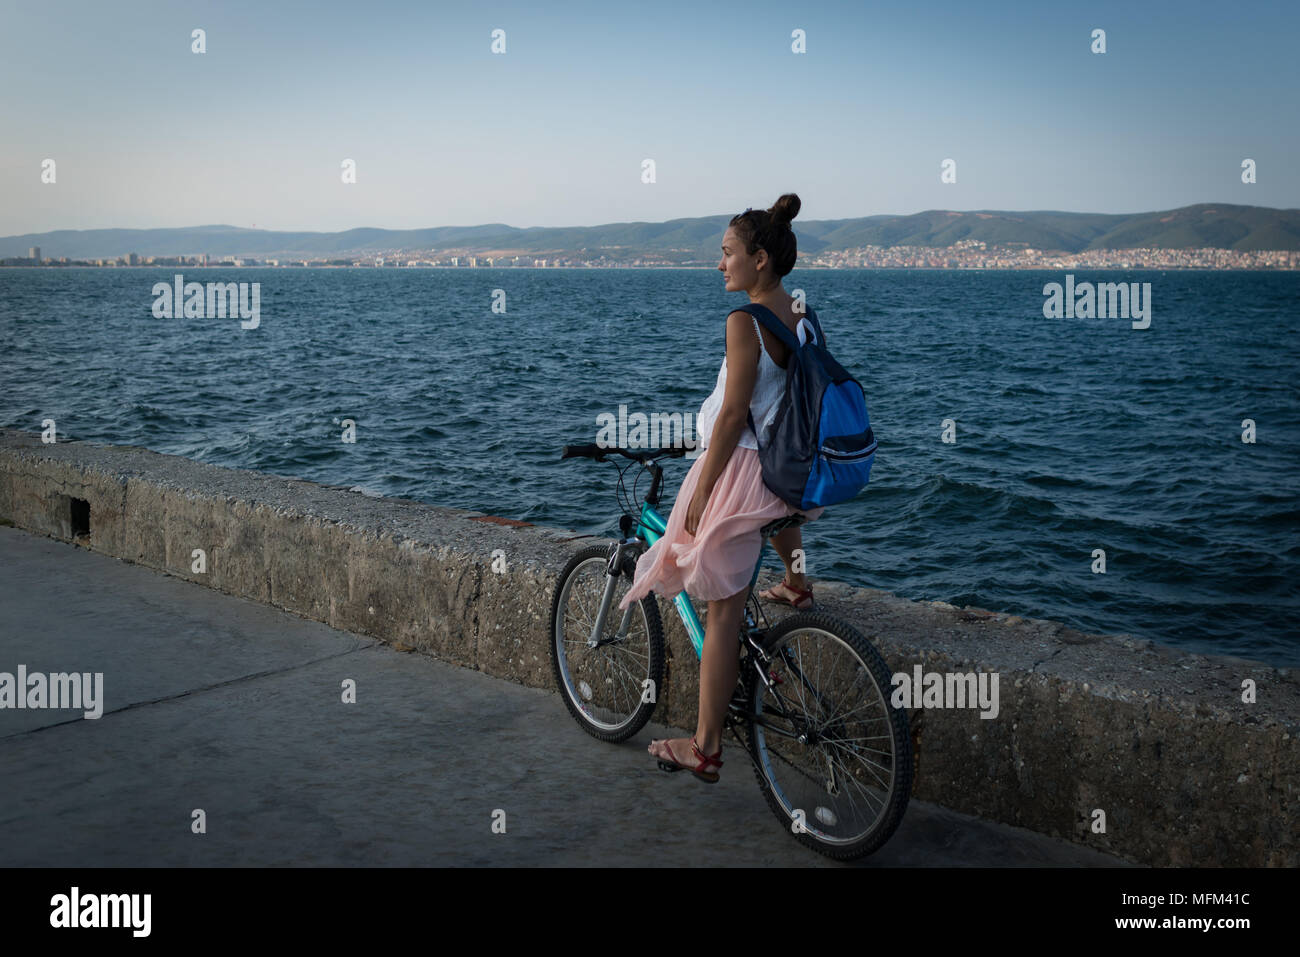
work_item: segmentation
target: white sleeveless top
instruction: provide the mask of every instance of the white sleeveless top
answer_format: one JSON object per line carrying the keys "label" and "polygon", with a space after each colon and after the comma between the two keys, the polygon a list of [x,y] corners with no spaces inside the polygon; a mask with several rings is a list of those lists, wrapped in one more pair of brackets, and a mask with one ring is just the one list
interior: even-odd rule
{"label": "white sleeveless top", "polygon": [[[757,319],[751,315],[759,342],[758,374],[749,407],[758,433],[762,434],[774,417],[784,396],[787,370],[777,365],[765,348]],[[726,384],[727,363],[724,355],[717,380],[713,391],[704,402],[696,418],[696,433],[700,448],[707,448],[714,423],[722,405]],[[741,447],[757,450],[758,446],[753,433],[747,423],[736,444]]]}

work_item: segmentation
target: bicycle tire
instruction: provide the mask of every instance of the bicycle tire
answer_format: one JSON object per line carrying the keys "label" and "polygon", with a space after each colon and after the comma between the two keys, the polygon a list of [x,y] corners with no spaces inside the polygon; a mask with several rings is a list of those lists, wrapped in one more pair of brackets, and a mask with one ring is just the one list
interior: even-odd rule
{"label": "bicycle tire", "polygon": [[[844,861],[872,855],[893,836],[905,812],[912,786],[913,756],[907,712],[890,704],[891,674],[882,656],[862,634],[843,620],[815,611],[792,614],[775,625],[763,639],[764,652],[773,658],[772,671],[789,664],[781,651],[800,633],[825,636],[841,644],[845,661],[856,655],[858,678],[837,700],[853,698],[864,669],[882,710],[881,716],[864,719],[870,723],[887,720],[889,733],[868,736],[889,742],[889,784],[873,823],[863,833],[833,834],[845,803],[835,791],[842,790],[856,809],[855,793],[867,798],[878,786],[879,773],[865,765],[883,760],[859,756],[857,752],[867,748],[850,743],[867,737],[849,739],[845,717],[860,708],[856,706],[836,720],[826,720],[822,713],[812,718],[797,699],[817,698],[833,692],[816,688],[776,692],[811,725],[825,723],[821,733],[831,730],[815,748],[773,732],[755,722],[755,716],[776,717],[774,712],[764,710],[764,702],[776,699],[752,669],[748,675],[746,689],[750,711],[746,724],[746,736],[756,776],[767,803],[783,826],[798,842],[827,857]],[[797,766],[796,759],[830,763],[829,777],[820,780]],[[804,830],[795,829],[796,811],[803,811]],[[804,796],[798,799],[788,780],[802,785]],[[777,780],[775,760],[789,766]],[[769,738],[781,739],[781,749],[773,750]],[[826,803],[813,807],[804,807],[815,799]],[[786,669],[783,680],[794,678],[793,672]],[[802,661],[802,647],[795,657]],[[782,754],[785,749],[796,761]],[[829,803],[823,794],[833,796]]]}
{"label": "bicycle tire", "polygon": [[[630,688],[622,681],[624,694],[635,693],[638,704],[622,721],[601,721],[596,714],[598,688],[617,702],[620,698],[617,683],[611,691],[608,663],[627,648],[614,644],[603,646],[598,656],[588,661],[587,635],[592,627],[607,578],[605,567],[609,552],[609,545],[592,545],[574,555],[559,576],[552,600],[550,615],[550,649],[554,676],[562,698],[571,715],[585,731],[600,740],[613,743],[624,741],[640,731],[650,719],[659,696],[663,694],[664,644],[661,619],[656,598],[651,593],[638,602],[646,647],[644,677],[637,666]],[[587,619],[576,623],[587,626],[581,637],[568,637],[562,618],[581,576],[598,573],[599,590],[588,596],[588,606],[595,605]],[[616,603],[627,588],[616,590],[606,622],[606,635],[614,634],[622,618]],[[653,681],[654,700],[644,701],[642,681]],[[598,671],[606,676],[605,681],[594,681]],[[626,581],[626,576],[620,576],[620,584]]]}

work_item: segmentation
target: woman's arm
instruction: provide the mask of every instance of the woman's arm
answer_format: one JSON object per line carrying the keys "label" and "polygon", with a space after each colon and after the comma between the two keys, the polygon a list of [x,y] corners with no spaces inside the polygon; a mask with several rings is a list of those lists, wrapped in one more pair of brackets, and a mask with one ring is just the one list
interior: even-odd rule
{"label": "woman's arm", "polygon": [[747,312],[735,311],[728,316],[726,327],[726,358],[727,366],[726,387],[721,407],[714,422],[700,475],[686,516],[686,530],[691,536],[695,534],[711,493],[730,458],[747,423],[749,407],[757,377],[760,345],[754,331],[753,320]]}

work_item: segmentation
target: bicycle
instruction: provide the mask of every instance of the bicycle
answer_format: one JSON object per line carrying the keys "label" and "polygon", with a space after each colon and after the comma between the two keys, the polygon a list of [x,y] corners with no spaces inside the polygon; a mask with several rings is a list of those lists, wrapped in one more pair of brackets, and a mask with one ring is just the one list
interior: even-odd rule
{"label": "bicycle", "polygon": [[[739,636],[741,660],[739,677],[724,725],[750,758],[763,795],[778,820],[802,845],[837,860],[852,860],[874,853],[890,839],[901,821],[910,797],[913,761],[907,710],[890,705],[891,672],[875,647],[849,623],[819,611],[796,612],[771,625],[754,590],[770,535],[804,520],[797,514],[765,524]],[[617,600],[630,586],[639,556],[666,532],[667,521],[658,510],[664,470],[657,459],[685,455],[686,449],[632,450],[588,444],[563,447],[561,458],[580,457],[607,462],[606,456],[620,455],[633,461],[619,468],[620,540],[588,546],[573,556],[559,576],[550,613],[550,648],[555,677],[568,710],[586,732],[607,743],[628,740],[648,723],[664,686],[664,639],[657,599],[653,592],[616,614]],[[704,628],[684,590],[673,600],[698,659],[703,649]],[[652,475],[649,490],[637,509],[636,486],[646,470]],[[634,463],[642,464],[629,496],[623,477]],[[681,770],[660,760],[663,770]]]}

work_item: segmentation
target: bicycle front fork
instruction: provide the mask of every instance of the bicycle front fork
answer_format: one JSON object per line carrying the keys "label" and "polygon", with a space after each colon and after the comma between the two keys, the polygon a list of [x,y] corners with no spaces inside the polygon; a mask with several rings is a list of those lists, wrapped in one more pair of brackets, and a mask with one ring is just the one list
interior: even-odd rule
{"label": "bicycle front fork", "polygon": [[632,535],[610,545],[606,560],[606,584],[597,616],[587,643],[588,647],[594,649],[626,638],[635,602],[629,604],[623,613],[617,633],[610,638],[600,638],[604,633],[606,620],[610,611],[619,578],[625,574],[632,576],[637,555],[641,546],[641,540]]}

